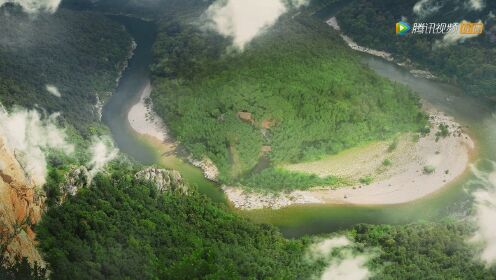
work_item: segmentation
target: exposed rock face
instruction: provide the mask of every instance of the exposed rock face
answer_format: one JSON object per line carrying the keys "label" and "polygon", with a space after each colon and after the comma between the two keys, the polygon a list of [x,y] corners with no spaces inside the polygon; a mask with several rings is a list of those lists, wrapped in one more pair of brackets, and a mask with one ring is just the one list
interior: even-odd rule
{"label": "exposed rock face", "polygon": [[81,167],[74,168],[66,175],[65,182],[61,187],[63,195],[63,201],[68,195],[72,196],[76,195],[78,191],[82,188],[90,186],[90,176],[89,172],[85,166],[79,166]]}
{"label": "exposed rock face", "polygon": [[135,174],[135,179],[143,181],[152,182],[156,186],[157,190],[161,192],[172,191],[176,191],[185,194],[189,192],[188,188],[184,182],[179,172],[174,170],[159,169],[151,167],[149,167]]}
{"label": "exposed rock face", "polygon": [[1,253],[10,258],[21,257],[27,257],[31,262],[36,261],[41,265],[45,265],[35,246],[35,234],[32,227],[40,221],[44,206],[45,197],[42,190],[36,187],[33,181],[27,177],[25,172],[15,157],[14,153],[6,146],[0,137],[0,244],[5,247]]}
{"label": "exposed rock face", "polygon": [[193,166],[200,168],[203,172],[205,178],[209,180],[214,182],[218,182],[219,172],[218,168],[217,167],[213,162],[213,161],[206,157],[202,160],[198,160],[194,159],[191,155],[190,157],[189,155],[188,160]]}

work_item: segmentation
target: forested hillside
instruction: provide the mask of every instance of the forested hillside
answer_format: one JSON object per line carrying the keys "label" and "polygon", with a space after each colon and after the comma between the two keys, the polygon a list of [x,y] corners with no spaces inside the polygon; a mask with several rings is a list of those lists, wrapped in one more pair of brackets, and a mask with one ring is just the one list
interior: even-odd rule
{"label": "forested hillside", "polygon": [[155,48],[156,63],[151,67],[155,77],[153,97],[156,111],[167,120],[168,125],[179,141],[183,144],[198,158],[209,156],[220,169],[223,182],[232,182],[248,174],[257,164],[262,157],[266,157],[274,164],[312,160],[369,141],[388,138],[399,132],[420,130],[425,124],[425,116],[420,112],[418,99],[407,88],[387,81],[361,65],[357,58],[325,24],[307,15],[297,16],[288,15],[280,19],[278,23],[262,36],[254,40],[244,52],[228,52],[229,41],[213,33],[199,31],[197,27],[176,23],[163,23]]}
{"label": "forested hillside", "polygon": [[[339,13],[337,17],[343,31],[361,45],[390,52],[401,58],[407,58],[438,76],[442,78],[458,84],[469,94],[491,96],[496,96],[496,22],[494,16],[496,1],[484,1],[484,5],[480,10],[476,10],[468,5],[468,1],[431,1],[424,10],[415,14],[413,7],[419,1],[415,0],[400,1],[388,0],[359,0],[352,3]],[[485,23],[485,32],[478,37],[455,42],[443,41],[443,35],[426,35],[412,34],[402,37],[395,35],[394,24],[403,19],[410,23],[419,22],[455,23],[464,20],[475,22],[480,20]]]}
{"label": "forested hillside", "polygon": [[384,280],[409,279],[493,279],[496,274],[496,267],[487,268],[474,257],[474,248],[465,242],[471,237],[473,229],[464,222],[442,221],[438,223],[419,223],[408,225],[357,225],[351,231],[356,242],[369,247],[381,249],[376,258],[372,259],[373,265],[380,267],[379,272],[372,278]]}
{"label": "forested hillside", "polygon": [[213,203],[207,198],[193,191],[189,196],[173,191],[164,193],[158,192],[156,187],[135,181],[127,166],[116,166],[111,176],[103,175],[98,177],[90,189],[84,189],[75,197],[71,198],[62,205],[51,208],[45,216],[38,230],[41,249],[50,265],[53,279],[306,279],[323,264],[311,264],[303,261],[303,254],[309,240],[287,240],[272,226],[254,224]]}
{"label": "forested hillside", "polygon": [[50,112],[60,112],[63,118],[85,136],[90,136],[89,126],[94,122],[99,121],[99,113],[96,107],[98,100],[102,101],[112,93],[116,86],[116,81],[126,62],[126,58],[131,50],[131,38],[121,26],[101,15],[88,12],[76,12],[62,9],[53,15],[41,14],[34,16],[21,12],[19,7],[6,5],[0,9],[0,24],[1,28],[0,45],[0,102],[7,107],[15,105],[27,108],[37,107]]}
{"label": "forested hillside", "polygon": [[[251,279],[310,279],[321,274],[327,262],[323,261],[313,262],[308,260],[309,245],[320,239],[308,238],[286,239],[272,226],[254,224],[218,205],[192,190],[190,196],[176,192],[159,193],[154,186],[133,180],[134,169],[127,166],[114,165],[111,175],[100,175],[90,189],[84,189],[60,206],[51,207],[37,230],[41,249],[48,261],[52,279]],[[496,271],[486,269],[474,257],[472,248],[465,241],[472,233],[471,228],[462,223],[441,222],[395,226],[385,225],[359,225],[337,234],[348,236],[354,240],[356,248],[369,252],[370,258],[369,268],[373,279],[423,279],[426,274],[431,279],[491,279]]]}

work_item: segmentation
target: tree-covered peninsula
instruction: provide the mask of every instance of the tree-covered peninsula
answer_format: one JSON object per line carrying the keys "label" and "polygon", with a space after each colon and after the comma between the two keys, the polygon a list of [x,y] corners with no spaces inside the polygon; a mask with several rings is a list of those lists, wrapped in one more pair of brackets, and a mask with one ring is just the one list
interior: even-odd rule
{"label": "tree-covered peninsula", "polygon": [[[213,32],[207,32],[197,26],[168,21],[161,24],[157,41],[154,49],[155,63],[152,67],[155,89],[152,97],[155,103],[155,109],[166,121],[175,137],[197,158],[209,157],[220,168],[221,182],[234,183],[242,179],[252,183],[261,181],[259,171],[284,163],[314,160],[369,141],[387,139],[400,132],[417,131],[425,126],[427,120],[419,107],[419,100],[406,88],[378,76],[361,64],[360,60],[327,25],[307,15],[290,14],[281,18],[278,23],[253,41],[242,52],[230,47],[230,41]],[[275,168],[261,176],[274,178],[285,175]],[[307,177],[300,186],[322,184],[316,179]]]}

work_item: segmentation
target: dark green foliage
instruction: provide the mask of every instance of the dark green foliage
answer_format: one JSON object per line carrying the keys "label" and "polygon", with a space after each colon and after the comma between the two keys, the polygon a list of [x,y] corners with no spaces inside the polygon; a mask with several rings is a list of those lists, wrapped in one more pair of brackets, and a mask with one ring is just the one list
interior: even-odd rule
{"label": "dark green foliage", "polygon": [[[339,38],[324,23],[305,16],[294,16],[287,15],[262,36],[256,39],[241,53],[234,51],[226,53],[228,42],[215,34],[199,31],[193,26],[178,24],[167,24],[162,26],[155,48],[156,62],[152,68],[155,76],[153,97],[156,111],[167,120],[172,133],[198,158],[209,156],[221,170],[221,181],[231,183],[248,174],[258,163],[262,155],[262,146],[272,146],[267,156],[274,164],[318,159],[322,157],[365,142],[391,137],[398,132],[418,130],[425,125],[425,116],[420,112],[417,98],[406,88],[383,79],[361,65]],[[243,111],[251,113],[254,121],[243,121],[236,114]],[[265,131],[261,130],[264,119],[272,121],[273,125]]]}
{"label": "dark green foliage", "polygon": [[450,135],[448,134],[450,134],[448,125],[444,124],[439,124],[439,130],[436,134],[437,137],[441,137],[445,138],[446,137]]}
{"label": "dark green foliage", "polygon": [[496,6],[496,1],[485,1],[485,8],[480,11],[471,11],[464,8],[469,5],[462,1],[442,0],[431,1],[432,5],[441,7],[439,11],[422,18],[413,14],[413,7],[417,0],[398,1],[392,0],[360,0],[354,2],[338,14],[338,20],[345,34],[349,35],[358,43],[364,46],[387,51],[403,58],[408,58],[437,75],[450,81],[459,84],[467,93],[479,95],[494,96],[496,92],[496,42],[488,32],[492,28],[492,34],[496,34],[496,27],[494,19],[486,21],[486,32],[474,39],[470,39],[465,42],[443,47],[436,47],[436,42],[443,38],[438,35],[419,35],[412,34],[402,37],[396,36],[394,25],[405,16],[410,23],[417,22],[441,22],[450,23],[468,20],[475,22],[481,19],[485,21],[488,17],[489,11],[494,10]]}
{"label": "dark green foliage", "polygon": [[152,186],[135,183],[130,172],[122,168],[115,171],[113,177],[99,176],[91,189],[84,189],[75,197],[71,198],[61,206],[52,207],[44,217],[41,224],[37,228],[40,248],[49,264],[53,279],[305,279],[315,271],[301,259],[308,241],[284,239],[276,229],[267,225],[256,225],[212,203],[209,199],[197,194],[186,196],[176,193],[159,194]]}
{"label": "dark green foliage", "polygon": [[475,251],[466,241],[472,234],[472,229],[465,224],[457,224],[449,222],[441,223],[423,223],[399,226],[382,225],[378,226],[366,225],[358,225],[352,231],[356,242],[361,243],[366,246],[380,248],[381,252],[372,261],[374,266],[380,268],[379,273],[372,278],[382,280],[399,279],[493,279],[496,274],[496,268],[485,270],[484,265],[476,260]]}
{"label": "dark green foliage", "polygon": [[94,10],[101,11],[107,13],[132,15],[149,19],[160,19],[172,17],[196,17],[200,16],[201,12],[209,6],[214,0],[142,0],[138,1],[134,0],[100,0],[96,1],[92,0],[63,0],[61,6],[64,7],[73,9]]}
{"label": "dark green foliage", "polygon": [[[103,101],[114,90],[119,71],[123,68],[130,48],[131,39],[121,26],[101,15],[85,12],[74,12],[62,9],[52,15],[40,14],[35,17],[22,13],[18,7],[5,7],[0,9],[1,36],[0,41],[0,102],[7,107],[15,105],[31,108],[38,106],[51,113],[58,112],[81,133],[85,136],[92,134],[91,123],[99,120],[95,105],[98,97]],[[46,90],[46,84],[52,84],[58,88],[63,96],[57,98]]]}
{"label": "dark green foliage", "polygon": [[26,258],[15,260],[12,264],[11,261],[5,258],[3,247],[0,256],[0,280],[45,280],[47,276],[46,269],[42,268],[37,264],[32,265],[28,262]]}

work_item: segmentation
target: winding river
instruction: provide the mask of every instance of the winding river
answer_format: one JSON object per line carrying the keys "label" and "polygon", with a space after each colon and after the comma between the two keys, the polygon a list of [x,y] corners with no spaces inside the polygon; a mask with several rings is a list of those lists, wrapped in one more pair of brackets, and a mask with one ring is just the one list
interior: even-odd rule
{"label": "winding river", "polygon": [[[397,224],[466,216],[471,209],[472,201],[470,194],[472,182],[477,179],[469,172],[466,176],[440,191],[426,198],[405,205],[365,207],[340,205],[294,206],[278,210],[262,210],[246,211],[232,210],[257,222],[270,223],[279,227],[284,234],[289,237],[330,232],[348,228],[359,223],[386,224]],[[226,203],[225,198],[219,187],[204,178],[201,171],[174,156],[162,157],[165,151],[158,149],[160,145],[135,133],[130,127],[127,116],[129,109],[139,100],[141,91],[149,81],[148,67],[151,62],[151,49],[155,35],[154,24],[137,19],[121,16],[111,17],[125,26],[137,42],[135,53],[121,79],[117,90],[104,107],[103,120],[110,128],[117,144],[121,150],[144,164],[155,164],[180,171],[189,183],[198,187],[201,192],[221,203]],[[444,83],[414,77],[406,70],[379,58],[363,55],[363,62],[380,75],[388,78],[393,81],[407,85],[424,99],[439,109],[454,117],[463,125],[468,127],[469,131],[478,144],[482,164],[486,160],[496,160],[496,112],[494,106],[485,100],[464,95],[460,89]]]}

